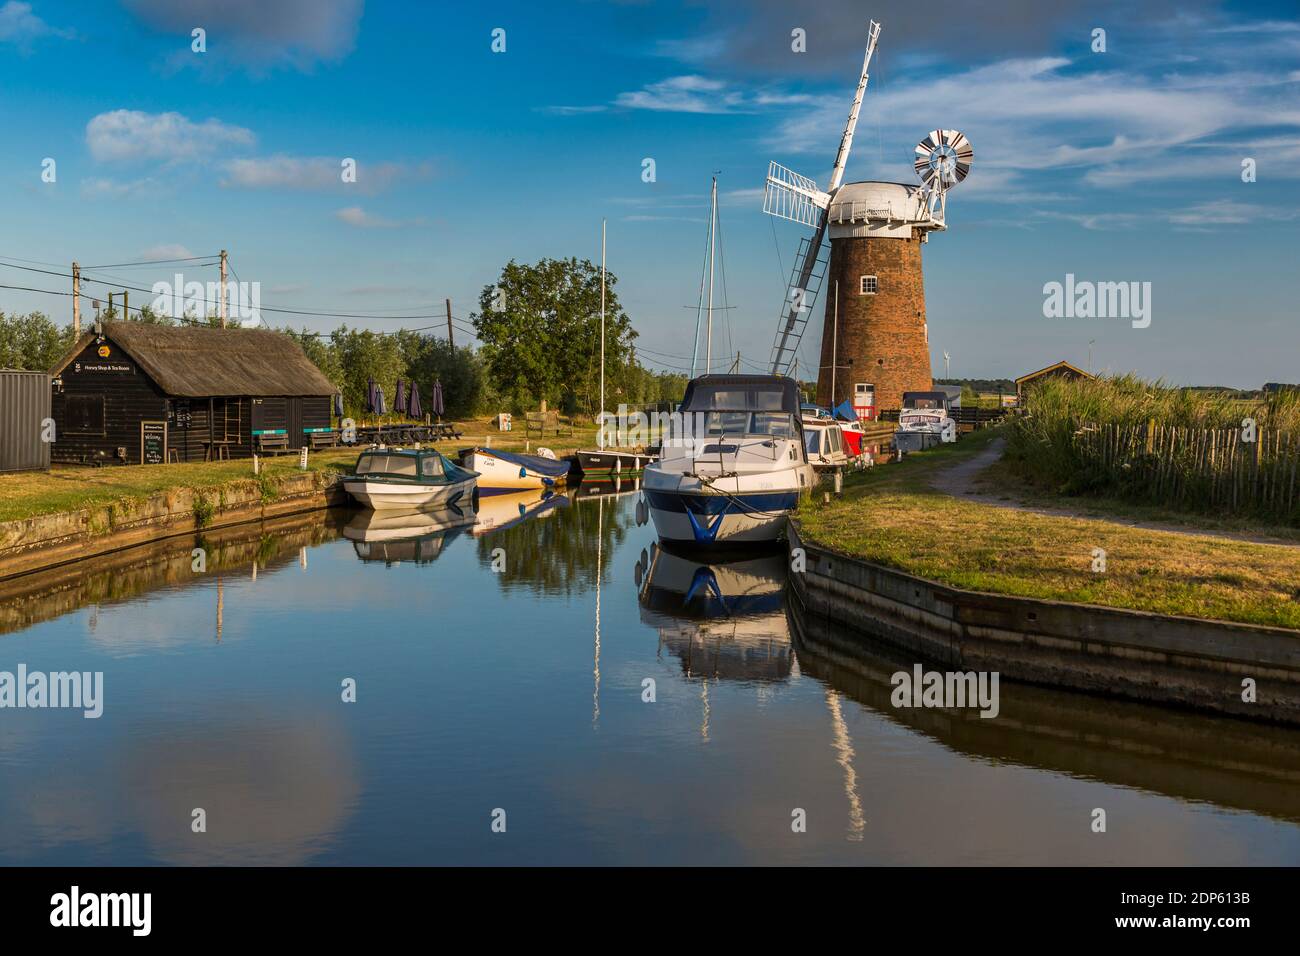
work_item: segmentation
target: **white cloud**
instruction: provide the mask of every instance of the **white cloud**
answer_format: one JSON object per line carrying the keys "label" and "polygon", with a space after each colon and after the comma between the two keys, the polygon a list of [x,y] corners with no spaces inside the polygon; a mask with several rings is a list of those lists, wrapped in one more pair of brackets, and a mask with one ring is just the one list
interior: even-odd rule
{"label": "white cloud", "polygon": [[1271,221],[1289,221],[1300,217],[1300,211],[1225,199],[1200,203],[1170,215],[1169,220],[1173,225],[1194,228],[1208,228],[1213,226],[1240,225]]}
{"label": "white cloud", "polygon": [[177,243],[166,243],[149,247],[140,253],[137,259],[141,261],[169,260],[174,259],[187,259],[194,258],[194,254],[185,246]]}
{"label": "white cloud", "polygon": [[[886,145],[870,172],[875,176],[911,181],[909,141],[914,144],[930,127],[918,124],[917,117],[941,116],[945,127],[963,130],[975,147],[974,169],[958,194],[977,195],[986,186],[1025,191],[1028,178],[1049,173],[1057,186],[1078,180],[1093,186],[1122,186],[1148,180],[1238,175],[1242,157],[1255,154],[1219,144],[1224,138],[1262,127],[1300,128],[1300,108],[1276,98],[1275,90],[1248,81],[1260,71],[1258,65],[1218,74],[1214,82],[1095,70],[1093,62],[1075,63],[1060,56],[1006,60],[919,82],[898,82],[868,92],[862,120],[877,128]],[[843,124],[849,97],[843,91],[818,97],[814,107],[787,115],[768,145],[773,151],[831,157]],[[1289,177],[1298,166],[1280,146],[1270,156],[1272,168]],[[877,159],[873,151],[858,151],[854,164]]]}
{"label": "white cloud", "polygon": [[190,160],[205,157],[223,148],[252,146],[256,139],[250,130],[211,119],[196,123],[175,112],[151,114],[139,111],[120,109],[96,115],[87,123],[86,140],[92,156],[99,161],[112,161],[152,159],[169,161]]}
{"label": "white cloud", "polygon": [[0,42],[9,42],[24,46],[34,39],[49,35],[64,37],[70,37],[72,32],[53,28],[33,12],[30,4],[19,0],[9,0],[0,7]]}
{"label": "white cloud", "polygon": [[148,177],[131,181],[120,181],[109,178],[93,177],[80,181],[80,191],[82,198],[90,200],[102,199],[137,198],[158,194],[159,184],[153,179]]}
{"label": "white cloud", "polygon": [[[362,0],[154,0],[127,0],[126,5],[144,24],[161,32],[184,35],[185,51],[170,60],[174,66],[206,67],[213,63],[228,62],[254,71],[279,66],[308,70],[319,61],[339,61],[354,49],[364,5]],[[200,56],[189,53],[189,35],[194,26],[203,26],[208,32],[208,52]]]}
{"label": "white cloud", "polygon": [[740,92],[731,90],[721,81],[697,75],[686,75],[669,78],[648,85],[641,90],[618,94],[615,104],[625,108],[688,113],[723,113],[735,111],[743,105],[743,96]]}
{"label": "white cloud", "polygon": [[391,229],[421,224],[423,220],[418,218],[409,220],[394,220],[368,213],[361,206],[351,206],[340,209],[335,212],[335,217],[348,225],[359,228],[376,229]]}
{"label": "white cloud", "polygon": [[358,160],[356,166],[356,182],[346,184],[342,177],[342,157],[306,157],[277,154],[271,156],[232,159],[224,164],[226,178],[221,181],[221,186],[254,189],[331,190],[347,187],[369,194],[388,188],[400,179],[426,179],[434,171],[431,163],[370,162]]}
{"label": "white cloud", "polygon": [[539,108],[540,111],[546,113],[554,115],[580,115],[603,112],[608,109],[605,105],[560,105],[548,106]]}

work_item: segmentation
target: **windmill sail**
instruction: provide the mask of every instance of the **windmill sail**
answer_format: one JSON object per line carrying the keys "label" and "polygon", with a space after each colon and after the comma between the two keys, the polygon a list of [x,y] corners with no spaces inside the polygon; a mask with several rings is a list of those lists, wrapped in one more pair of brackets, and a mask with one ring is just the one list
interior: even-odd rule
{"label": "windmill sail", "polygon": [[764,197],[764,212],[811,226],[815,230],[813,236],[804,240],[797,258],[772,350],[772,374],[788,375],[793,364],[802,335],[825,273],[824,240],[827,226],[826,211],[843,178],[869,76],[869,68],[881,28],[879,23],[871,20],[862,70],[826,191],[819,190],[814,181],[773,162],[769,168]]}
{"label": "windmill sail", "polygon": [[815,228],[820,226],[831,196],[819,190],[814,181],[771,161],[764,194],[764,212]]}

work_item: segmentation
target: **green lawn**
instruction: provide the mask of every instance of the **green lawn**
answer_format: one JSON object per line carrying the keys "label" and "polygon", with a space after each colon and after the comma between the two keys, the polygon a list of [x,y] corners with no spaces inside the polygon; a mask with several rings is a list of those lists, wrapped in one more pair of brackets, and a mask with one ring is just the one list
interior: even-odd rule
{"label": "green lawn", "polygon": [[[965,436],[957,444],[910,456],[901,463],[880,466],[846,480],[844,496],[822,505],[819,497],[800,506],[799,519],[806,536],[825,546],[958,588],[1300,629],[1300,548],[1282,545],[1252,544],[1203,536],[1134,528],[1096,519],[1044,516],[951,497],[934,490],[928,482],[937,469],[977,454],[997,435],[993,429]],[[1094,573],[1094,549],[1105,550],[1106,571]]]}
{"label": "green lawn", "polygon": [[[55,466],[48,472],[25,472],[0,475],[0,522],[109,505],[118,502],[136,502],[174,488],[190,488],[203,491],[214,490],[228,483],[253,479],[251,460],[158,465],[140,465],[95,467]],[[483,420],[462,423],[462,439],[438,443],[437,448],[452,457],[459,449],[487,443],[490,436],[492,447],[520,451],[546,445],[561,456],[581,447],[595,447],[595,426],[575,427],[573,434],[527,437],[522,430],[501,434]],[[309,470],[329,474],[349,471],[357,458],[358,449],[332,449],[309,454]],[[263,458],[263,481],[269,488],[287,476],[299,473],[297,454]]]}

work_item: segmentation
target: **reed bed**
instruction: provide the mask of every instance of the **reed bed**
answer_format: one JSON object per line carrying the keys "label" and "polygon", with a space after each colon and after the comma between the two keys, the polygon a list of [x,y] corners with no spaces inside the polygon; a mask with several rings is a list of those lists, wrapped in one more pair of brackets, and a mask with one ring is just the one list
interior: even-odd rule
{"label": "reed bed", "polygon": [[1051,379],[1037,384],[1027,398],[1025,412],[1015,417],[1008,434],[1008,461],[1029,480],[1063,494],[1105,496],[1157,504],[1184,510],[1261,517],[1300,527],[1300,398],[1283,392],[1266,400],[1250,401],[1219,393],[1174,388],[1128,376],[1092,380]]}

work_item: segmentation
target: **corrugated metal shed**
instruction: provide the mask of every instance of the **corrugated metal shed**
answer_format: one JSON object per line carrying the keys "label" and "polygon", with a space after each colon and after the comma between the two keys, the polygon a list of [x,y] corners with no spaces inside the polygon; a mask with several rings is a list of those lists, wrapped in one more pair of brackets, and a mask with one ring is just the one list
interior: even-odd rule
{"label": "corrugated metal shed", "polygon": [[51,377],[44,372],[0,370],[0,472],[49,469],[50,463],[50,442],[43,440],[43,422],[51,418]]}

